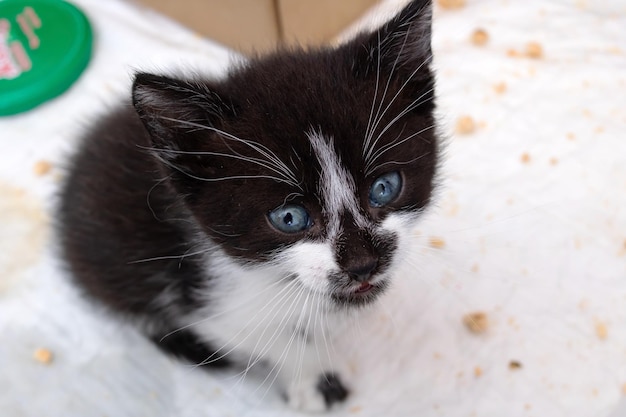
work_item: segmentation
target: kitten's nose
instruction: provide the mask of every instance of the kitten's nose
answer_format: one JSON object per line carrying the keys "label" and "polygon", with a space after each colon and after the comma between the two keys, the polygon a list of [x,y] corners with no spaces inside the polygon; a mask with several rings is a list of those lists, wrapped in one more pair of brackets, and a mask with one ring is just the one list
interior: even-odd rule
{"label": "kitten's nose", "polygon": [[355,281],[359,282],[363,282],[367,281],[371,277],[372,273],[377,266],[378,262],[374,260],[370,260],[363,264],[351,266],[347,271],[350,278]]}

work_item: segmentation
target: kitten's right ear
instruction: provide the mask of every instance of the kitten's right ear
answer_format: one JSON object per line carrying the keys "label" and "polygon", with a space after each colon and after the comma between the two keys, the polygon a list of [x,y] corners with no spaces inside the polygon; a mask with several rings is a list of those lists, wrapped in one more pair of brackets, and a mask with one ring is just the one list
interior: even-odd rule
{"label": "kitten's right ear", "polygon": [[363,59],[357,60],[358,69],[373,74],[385,69],[394,75],[398,75],[404,78],[430,78],[429,64],[432,58],[431,44],[432,26],[432,0],[411,0],[396,15],[373,32],[356,38],[353,42],[359,49],[359,56]]}
{"label": "kitten's right ear", "polygon": [[162,151],[173,150],[183,151],[190,150],[198,144],[191,132],[196,132],[205,127],[211,127],[232,111],[215,91],[212,87],[203,82],[182,80],[145,73],[138,73],[135,78],[132,89],[132,96],[133,104],[142,121],[149,132],[155,148]]}

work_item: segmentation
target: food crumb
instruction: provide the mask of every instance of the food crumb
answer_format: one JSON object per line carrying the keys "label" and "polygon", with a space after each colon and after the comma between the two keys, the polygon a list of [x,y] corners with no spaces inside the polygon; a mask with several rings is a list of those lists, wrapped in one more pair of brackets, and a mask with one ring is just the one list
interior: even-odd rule
{"label": "food crumb", "polygon": [[471,268],[471,272],[475,273],[479,272],[480,267],[479,266],[478,264],[473,264]]}
{"label": "food crumb", "polygon": [[51,163],[45,160],[41,160],[37,162],[36,162],[33,168],[35,175],[39,176],[43,176],[47,174],[51,171],[52,167]]}
{"label": "food crumb", "polygon": [[531,158],[529,154],[527,153],[523,153],[520,158],[522,163],[524,163],[526,164],[530,162]]}
{"label": "food crumb", "polygon": [[496,93],[501,94],[503,94],[507,89],[507,85],[505,82],[502,82],[495,84],[493,87]]}
{"label": "food crumb", "polygon": [[569,131],[566,135],[566,136],[568,140],[573,140],[571,141],[575,140],[576,137],[574,133],[570,132]]}
{"label": "food crumb", "polygon": [[485,333],[489,326],[487,314],[483,312],[472,312],[474,313],[469,313],[463,316],[462,321],[466,328],[471,332],[476,334]]}
{"label": "food crumb", "polygon": [[601,322],[596,322],[595,327],[595,331],[596,335],[599,339],[604,340],[607,338],[608,334],[608,330],[606,324]]}
{"label": "food crumb", "polygon": [[440,249],[445,247],[445,242],[442,238],[433,236],[429,238],[429,245],[434,248]]}
{"label": "food crumb", "polygon": [[489,39],[489,35],[488,34],[484,29],[479,28],[473,31],[471,38],[470,37],[472,43],[477,46],[483,46],[487,43]]}
{"label": "food crumb", "polygon": [[549,161],[550,165],[554,166],[558,164],[559,161],[558,160],[556,157],[551,157]]}
{"label": "food crumb", "polygon": [[349,410],[350,413],[358,413],[362,411],[362,407],[357,405],[356,406],[352,406]]}
{"label": "food crumb", "polygon": [[508,366],[510,370],[517,370],[522,368],[522,364],[518,361],[514,360],[511,360]]}
{"label": "food crumb", "polygon": [[33,354],[33,358],[37,361],[43,364],[48,365],[52,363],[53,357],[53,355],[51,351],[47,349],[43,348],[39,348],[35,350]]}
{"label": "food crumb", "polygon": [[474,376],[478,378],[478,377],[482,376],[483,372],[482,368],[478,366],[477,365],[474,369]]}
{"label": "food crumb", "polygon": [[474,120],[471,116],[462,116],[457,120],[456,127],[456,132],[460,134],[470,134],[474,132],[476,128],[476,124]]}
{"label": "food crumb", "polygon": [[515,58],[520,56],[520,53],[516,50],[512,48],[507,50],[507,56]]}
{"label": "food crumb", "polygon": [[626,395],[626,383],[625,383],[623,384],[622,385],[622,394]]}
{"label": "food crumb", "polygon": [[530,58],[537,59],[542,58],[543,56],[543,49],[541,45],[537,42],[528,42],[526,45],[525,51],[525,55]]}
{"label": "food crumb", "polygon": [[438,2],[439,6],[445,9],[454,9],[461,8],[465,6],[466,2],[465,0],[438,0]]}
{"label": "food crumb", "polygon": [[524,406],[525,410],[530,410],[532,407],[533,406],[529,403],[526,403]]}

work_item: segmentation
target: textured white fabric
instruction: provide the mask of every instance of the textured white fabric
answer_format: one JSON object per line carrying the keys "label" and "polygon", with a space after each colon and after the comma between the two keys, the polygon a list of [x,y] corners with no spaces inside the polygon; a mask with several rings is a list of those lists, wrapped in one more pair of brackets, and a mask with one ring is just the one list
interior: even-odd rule
{"label": "textured white fabric", "polygon": [[[434,47],[442,122],[449,134],[437,205],[422,220],[413,259],[375,311],[365,314],[334,346],[342,357],[353,394],[347,404],[328,413],[333,416],[626,417],[626,412],[626,292],[626,4],[621,0],[597,2],[578,0],[467,0],[467,6],[456,10],[435,7]],[[200,372],[164,356],[136,332],[87,305],[69,284],[56,259],[52,237],[54,194],[63,175],[62,167],[88,123],[126,93],[133,69],[188,68],[219,75],[235,55],[156,15],[119,0],[76,0],[92,20],[96,35],[95,55],[85,74],[66,94],[26,114],[0,119],[0,333],[0,415],[13,417],[170,416],[299,416],[285,407],[277,393],[250,377],[241,385],[233,374]],[[474,335],[462,324],[462,316],[475,311],[485,312],[489,320],[486,332]],[[456,119],[466,114],[477,123],[473,134],[455,134]],[[478,26],[488,32],[489,43],[479,48],[468,40]],[[40,346],[54,353],[53,362],[46,366],[31,357]],[[523,56],[528,41],[542,45],[541,59]],[[53,163],[51,172],[41,177],[32,170],[40,159]],[[380,10],[393,10],[402,0],[388,0]],[[501,82],[506,86],[501,93],[494,86]],[[517,361],[522,367],[513,369],[510,361]]]}

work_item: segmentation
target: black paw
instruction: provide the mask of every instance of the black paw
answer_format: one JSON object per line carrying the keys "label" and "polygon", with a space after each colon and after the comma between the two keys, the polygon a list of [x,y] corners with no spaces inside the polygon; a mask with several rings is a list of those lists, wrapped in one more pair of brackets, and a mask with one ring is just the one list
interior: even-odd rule
{"label": "black paw", "polygon": [[349,391],[345,388],[337,375],[333,373],[326,373],[321,375],[316,387],[319,392],[323,397],[327,407],[330,408],[333,404],[341,402],[347,398]]}

